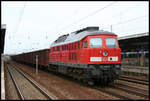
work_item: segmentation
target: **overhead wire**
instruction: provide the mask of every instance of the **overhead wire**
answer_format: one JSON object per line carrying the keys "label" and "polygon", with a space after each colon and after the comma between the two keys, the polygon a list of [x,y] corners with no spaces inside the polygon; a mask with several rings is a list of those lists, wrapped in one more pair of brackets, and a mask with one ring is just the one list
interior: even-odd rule
{"label": "overhead wire", "polygon": [[[123,31],[131,31],[135,29],[144,28],[146,27],[144,26],[137,26],[139,27],[130,28]],[[119,30],[118,29],[118,31],[119,31]]]}
{"label": "overhead wire", "polygon": [[[119,14],[127,11],[133,9],[131,8],[136,8],[134,7],[138,5],[139,4],[136,5],[131,7],[127,9],[125,9],[125,10],[118,13],[116,14],[120,15]],[[113,5],[111,4],[109,5],[108,5],[105,7],[101,9],[101,8],[95,11],[90,14],[91,15],[94,13],[96,13],[100,10],[102,10],[108,6],[109,6]],[[90,15],[88,15],[78,20],[82,20],[83,18],[83,21],[85,17],[86,18],[88,16]],[[81,7],[80,6],[80,8],[81,8]],[[77,11],[78,11],[78,10],[77,9]],[[76,12],[76,11],[75,10],[75,12]],[[74,14],[73,13],[73,15],[74,15]],[[68,24],[68,26],[69,26],[69,25]]]}
{"label": "overhead wire", "polygon": [[[79,22],[84,20],[90,16],[95,14],[93,13],[98,13],[100,11],[108,7],[109,6],[114,5],[112,4],[116,2],[114,2],[106,6],[101,9],[99,9],[93,12],[86,16],[71,24],[61,29],[62,30],[69,27],[74,24],[79,23]],[[130,10],[134,8],[136,8],[134,7],[140,4],[136,4],[136,5],[126,9],[116,14],[120,15],[118,14],[122,13],[122,15],[125,11],[125,13]],[[118,22],[120,23],[117,23],[114,25],[118,24],[122,24],[122,22]],[[139,18],[134,18],[136,19],[131,19],[131,21],[137,19]],[[130,20],[129,21],[125,21],[125,22],[129,22]],[[141,15],[140,19],[142,17]],[[108,27],[107,26],[107,28],[108,28]]]}
{"label": "overhead wire", "polygon": [[[106,6],[95,11],[82,18],[75,22],[66,26],[66,27],[60,29],[62,30],[69,27],[70,26],[76,23],[78,23],[78,22],[83,20],[87,18],[92,15],[93,15],[106,8],[109,6],[113,5],[113,3],[116,3],[114,2],[110,4],[109,4]],[[127,11],[132,9],[136,7],[135,6],[139,5],[137,3],[136,5],[126,9],[116,14],[120,15],[118,14],[122,13],[127,12]],[[75,12],[79,10],[77,8],[77,10]],[[80,6],[80,8],[81,8],[81,7]],[[74,14],[73,13],[73,15],[74,15]]]}
{"label": "overhead wire", "polygon": [[130,11],[136,8],[134,7],[140,4],[137,4],[124,10],[116,14],[115,15],[116,16],[111,16],[114,17],[116,17],[117,14],[118,17],[118,15],[123,14],[128,12],[126,11]]}
{"label": "overhead wire", "polygon": [[[73,15],[72,15],[67,18],[73,18],[74,16],[74,14],[75,14],[84,6],[82,6],[78,8],[73,12]],[[60,26],[65,24],[67,22],[65,21],[69,21],[67,20],[69,19],[65,20],[62,22]],[[59,26],[57,25],[52,28],[50,29],[57,29],[55,28]],[[47,34],[46,36],[46,40],[48,38]]]}
{"label": "overhead wire", "polygon": [[[21,23],[23,15],[25,10],[26,4],[28,2],[24,2],[24,3],[19,15],[18,23],[17,23],[15,28],[13,32],[15,35],[17,33]],[[21,45],[21,42],[19,42],[18,45]]]}
{"label": "overhead wire", "polygon": [[[116,16],[112,16],[115,17],[117,16],[115,15],[119,16],[117,15],[124,14],[124,11],[126,14],[126,12],[130,10],[130,11],[136,7],[136,6],[140,4],[137,4],[124,10],[116,14],[114,15]],[[108,28],[108,27],[107,26],[107,28]]]}
{"label": "overhead wire", "polygon": [[107,8],[110,7],[118,1],[114,1],[116,2],[113,2],[107,5],[106,6],[99,9],[85,16],[71,24],[68,25],[60,29],[61,30],[63,30],[70,27],[71,26],[84,20],[88,18],[89,17],[94,15]]}
{"label": "overhead wire", "polygon": [[[129,22],[136,21],[134,20],[140,19],[147,16],[148,15],[144,15],[140,16],[130,19],[117,23],[111,25],[114,26],[114,25],[117,26],[121,24],[123,24]],[[110,28],[108,27],[104,27],[101,29]]]}
{"label": "overhead wire", "polygon": [[128,20],[124,21],[114,24],[114,25],[118,25],[126,22],[130,22],[135,20],[148,16],[146,15],[142,15],[144,16],[139,16]]}
{"label": "overhead wire", "polygon": [[16,27],[14,31],[15,35],[17,32],[19,27],[22,20],[22,17],[26,6],[26,2],[25,2],[21,11],[20,10],[20,14],[18,22],[16,25]]}
{"label": "overhead wire", "polygon": [[[118,16],[122,14],[123,16],[124,13],[128,13],[128,11],[130,11],[134,9],[136,9],[134,8],[140,5],[141,4],[137,4],[124,10],[116,14],[115,15],[114,17],[113,15],[113,18],[116,17],[116,15]],[[122,24],[121,20],[119,23],[113,24],[108,25],[109,27],[103,27],[102,29],[106,28],[110,28],[110,25],[112,26],[113,25],[114,26],[115,25],[119,26],[118,25]],[[126,21],[125,22],[129,22],[130,20],[132,21],[138,19],[142,17],[145,17],[146,15],[145,16],[141,16],[133,19],[129,19],[129,21],[128,20]],[[124,20],[123,22],[124,24]]]}
{"label": "overhead wire", "polygon": [[[116,2],[113,2],[107,5],[106,6],[99,9],[85,16],[80,19],[79,19],[73,23],[66,26],[58,30],[63,30],[70,27],[72,25],[80,22],[81,21],[86,19],[90,16],[92,16],[96,14],[97,13],[98,13],[106,8],[110,7],[118,1],[114,1]],[[58,33],[58,37],[60,34],[61,33]],[[79,9],[75,10],[78,11],[78,10]],[[80,6],[79,8],[81,8]],[[58,31],[57,30],[57,32],[58,32]]]}

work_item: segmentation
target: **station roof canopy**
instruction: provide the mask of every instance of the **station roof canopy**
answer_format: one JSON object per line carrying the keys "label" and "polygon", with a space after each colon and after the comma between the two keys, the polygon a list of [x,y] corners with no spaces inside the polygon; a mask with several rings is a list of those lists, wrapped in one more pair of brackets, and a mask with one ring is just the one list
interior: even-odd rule
{"label": "station roof canopy", "polygon": [[127,36],[120,37],[118,38],[119,42],[119,45],[122,51],[129,51],[127,52],[134,51],[140,51],[144,50],[145,51],[149,50],[149,32],[144,32],[146,33],[135,34]]}
{"label": "station roof canopy", "polygon": [[6,24],[2,24],[1,27],[1,55],[4,51],[4,49],[5,37],[6,25]]}
{"label": "station roof canopy", "polygon": [[149,32],[144,32],[146,33],[135,34],[126,36],[120,37],[119,36],[118,40],[122,40],[126,39],[135,38],[147,36],[149,36]]}

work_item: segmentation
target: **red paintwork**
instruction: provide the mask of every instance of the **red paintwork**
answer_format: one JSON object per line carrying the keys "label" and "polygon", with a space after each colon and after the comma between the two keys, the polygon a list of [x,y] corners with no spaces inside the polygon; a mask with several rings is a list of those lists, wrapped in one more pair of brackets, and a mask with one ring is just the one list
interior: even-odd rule
{"label": "red paintwork", "polygon": [[[76,48],[69,50],[62,50],[62,45],[60,45],[60,51],[54,51],[53,52],[53,47],[51,47],[51,52],[49,54],[49,61],[52,62],[62,62],[66,63],[83,64],[121,64],[121,49],[119,47],[118,41],[117,41],[117,47],[106,47],[105,38],[115,38],[117,40],[119,39],[117,37],[117,35],[112,35],[114,34],[110,35],[110,34],[105,35],[107,34],[102,34],[100,35],[91,35],[87,36],[81,40],[79,41],[80,43],[80,49],[78,49],[78,42],[73,43],[69,43],[72,44],[76,44]],[[106,56],[106,57],[113,56],[118,56],[118,61],[104,61],[98,62],[96,61],[92,62],[90,61],[90,57],[104,57],[103,54],[102,56],[103,51],[107,51],[108,52],[108,56]],[[93,48],[89,47],[89,39],[92,38],[96,38],[94,37],[98,38],[102,38],[102,43],[103,47],[99,48]],[[87,40],[87,48],[82,48],[82,42],[84,41]],[[75,59],[69,59],[69,54],[73,55],[71,54],[74,53],[76,54]],[[55,46],[55,50],[57,49],[57,46]],[[101,49],[101,53],[100,55],[100,51]]]}

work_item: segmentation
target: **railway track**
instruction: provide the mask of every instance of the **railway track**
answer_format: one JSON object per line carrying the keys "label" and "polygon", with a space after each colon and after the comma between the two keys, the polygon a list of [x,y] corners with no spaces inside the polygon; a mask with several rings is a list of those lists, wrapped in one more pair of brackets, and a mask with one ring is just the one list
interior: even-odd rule
{"label": "railway track", "polygon": [[135,100],[131,98],[126,96],[127,95],[125,95],[118,93],[117,92],[119,91],[115,92],[116,90],[115,91],[112,87],[111,90],[108,88],[94,87],[94,89],[96,89],[108,94],[119,98],[122,100]]}
{"label": "railway track", "polygon": [[149,84],[148,80],[144,79],[140,79],[126,76],[120,76],[119,80],[128,81],[128,82],[132,82],[145,85],[149,85]]}
{"label": "railway track", "polygon": [[113,84],[115,85],[111,85],[111,87],[122,90],[123,91],[125,91],[132,94],[136,94],[135,95],[147,98],[149,97],[149,94],[147,90],[139,89],[141,88],[132,87],[127,85],[119,84]]}
{"label": "railway track", "polygon": [[[144,79],[140,79],[128,76],[121,76],[118,81],[117,79],[113,84],[110,84],[108,88],[107,88],[104,89],[107,91],[108,94],[110,92],[110,94],[116,96],[117,96],[121,99],[129,100],[142,99],[149,99],[149,90],[147,89],[143,89],[147,87],[148,87],[148,80]],[[124,96],[124,95],[122,96],[121,92],[120,94],[118,93],[123,91],[124,92],[127,92],[128,94]],[[113,92],[112,92],[108,90],[106,90],[110,88],[113,89],[114,89],[114,91],[115,91],[115,90],[115,88],[117,92]],[[129,94],[136,96],[134,97],[132,96],[131,98]],[[124,82],[121,82],[122,81]]]}
{"label": "railway track", "polygon": [[[129,82],[132,83],[132,84],[130,85],[127,84],[129,83],[114,82],[116,83],[110,84],[110,85],[106,87],[102,87],[96,86],[97,87],[93,86],[95,87],[88,86],[88,87],[96,89],[100,91],[108,94],[112,96],[114,96],[121,99],[122,100],[137,100],[141,99],[146,100],[144,99],[149,99],[149,94],[148,92],[150,91],[141,88],[141,87],[140,86],[146,86],[148,85],[145,85],[142,83],[137,84],[140,85],[138,88],[138,86],[134,87],[136,86],[132,85],[134,83],[138,83],[139,80],[140,82],[140,80],[136,79],[129,78],[129,80],[125,80],[127,79],[127,77],[124,79],[119,81]],[[131,81],[136,80],[137,82],[133,82]],[[81,84],[85,86],[82,82]],[[63,78],[66,79],[66,77]],[[145,81],[143,80],[141,80],[141,81]],[[73,79],[72,81],[74,81]],[[76,79],[75,81],[77,81]]]}
{"label": "railway track", "polygon": [[149,99],[149,95],[148,91],[140,89],[139,89],[125,85],[119,84],[112,84],[107,87],[99,87],[97,86],[93,88],[99,90],[103,92],[119,98],[122,100],[135,100],[144,99],[142,100],[147,99]]}
{"label": "railway track", "polygon": [[9,63],[9,65],[7,64],[6,66],[7,70],[10,75],[17,90],[18,94],[19,95],[21,100],[36,99],[42,99],[49,100],[53,100],[54,98],[46,92],[37,84],[27,76],[20,70],[16,68],[15,68],[14,64],[13,67],[11,63],[11,66]]}
{"label": "railway track", "polygon": [[[129,85],[127,84],[129,83],[123,83],[118,81],[108,85],[109,86],[102,86],[102,87],[97,85],[93,87],[91,88],[93,88],[108,94],[119,98],[122,100],[136,100],[143,99],[141,100],[149,99],[149,91],[150,90],[146,89],[140,87],[145,86],[147,87],[148,86],[147,83],[149,83],[145,80],[136,79],[134,80],[131,78],[130,77],[128,81],[127,77],[126,79],[122,79],[123,81],[133,83]],[[136,86],[132,84],[136,84],[137,82],[139,84],[135,87]],[[146,84],[141,82],[143,81],[147,82]]]}

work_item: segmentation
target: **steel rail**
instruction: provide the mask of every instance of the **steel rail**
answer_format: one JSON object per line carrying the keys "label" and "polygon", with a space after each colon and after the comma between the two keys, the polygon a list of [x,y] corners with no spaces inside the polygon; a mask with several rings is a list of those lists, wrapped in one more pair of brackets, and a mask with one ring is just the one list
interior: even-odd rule
{"label": "steel rail", "polygon": [[144,92],[148,92],[148,90],[143,89],[131,86],[125,84],[119,83],[118,82],[113,84],[118,85],[129,87],[135,89],[140,90]]}
{"label": "steel rail", "polygon": [[124,78],[132,79],[140,81],[148,82],[148,80],[135,78],[133,77],[121,76],[119,77]]}
{"label": "steel rail", "polygon": [[19,90],[18,83],[17,85],[15,78],[14,80],[14,75],[12,74],[8,68],[8,64],[7,63],[6,67],[11,77],[16,88],[19,95],[22,101],[23,99],[24,101],[24,98],[23,93],[22,95],[20,88]]}
{"label": "steel rail", "polygon": [[122,100],[135,100],[133,99],[123,95],[121,95],[117,93],[110,91],[108,91],[102,88],[97,87],[93,87],[96,89],[111,95],[117,97],[118,97]]}
{"label": "steel rail", "polygon": [[119,89],[123,91],[129,92],[130,93],[138,95],[136,96],[147,97],[147,99],[149,95],[143,93],[139,91],[137,91],[139,90],[131,87],[127,88],[127,85],[126,87],[125,85],[126,88],[122,88],[124,87],[119,85],[114,84],[116,85],[110,85],[114,88]]}
{"label": "steel rail", "polygon": [[37,84],[26,75],[20,70],[13,65],[13,66],[16,70],[17,71],[22,75],[31,83],[43,94],[50,100],[54,100],[55,99],[51,96],[45,91]]}
{"label": "steel rail", "polygon": [[121,80],[131,82],[141,84],[145,85],[149,85],[148,82],[139,81],[134,79],[124,78],[119,78],[119,80]]}

